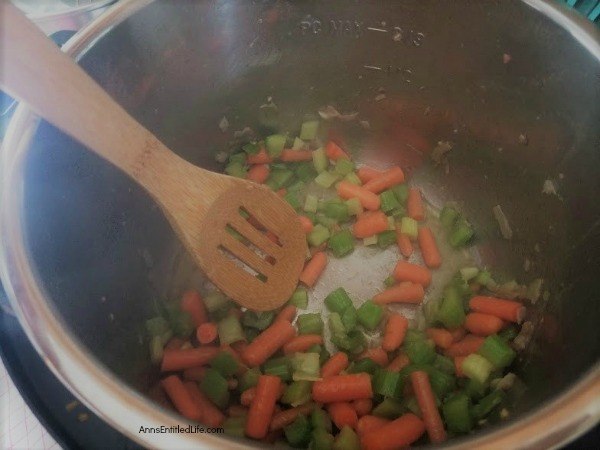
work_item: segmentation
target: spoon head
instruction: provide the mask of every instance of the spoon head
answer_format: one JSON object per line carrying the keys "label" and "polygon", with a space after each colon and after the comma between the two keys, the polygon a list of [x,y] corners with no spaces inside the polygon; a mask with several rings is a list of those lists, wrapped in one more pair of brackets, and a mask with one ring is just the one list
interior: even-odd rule
{"label": "spoon head", "polygon": [[291,206],[275,193],[263,186],[248,182],[240,182],[219,196],[207,211],[201,227],[198,241],[193,249],[202,269],[214,284],[237,303],[252,310],[261,311],[271,310],[279,307],[289,299],[295,289],[306,258],[307,250],[306,237],[296,212]]}

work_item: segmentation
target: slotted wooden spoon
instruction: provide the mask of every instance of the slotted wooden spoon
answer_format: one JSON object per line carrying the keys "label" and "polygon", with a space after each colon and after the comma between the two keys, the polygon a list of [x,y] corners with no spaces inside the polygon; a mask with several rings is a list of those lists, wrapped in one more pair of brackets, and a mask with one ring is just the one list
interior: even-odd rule
{"label": "slotted wooden spoon", "polygon": [[[0,17],[2,21],[2,69],[0,73],[0,86],[11,95],[25,102],[38,114],[126,173],[147,190],[160,206],[182,242],[209,278],[226,294],[243,306],[260,311],[273,309],[283,304],[292,295],[306,256],[305,235],[294,210],[277,195],[264,186],[202,169],[191,164],[171,151],[123,109],[77,65],[38,30],[24,15],[8,2],[0,0]],[[229,225],[244,237],[240,241],[226,230]],[[257,220],[251,223],[239,213],[242,208]],[[278,243],[274,242],[265,235],[263,228],[277,235]],[[253,226],[257,221],[262,227]]]}

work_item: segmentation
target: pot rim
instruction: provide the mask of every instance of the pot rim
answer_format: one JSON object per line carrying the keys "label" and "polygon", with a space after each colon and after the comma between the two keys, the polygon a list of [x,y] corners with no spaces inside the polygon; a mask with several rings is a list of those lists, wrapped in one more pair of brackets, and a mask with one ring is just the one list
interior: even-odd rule
{"label": "pot rim", "polygon": [[[23,192],[22,177],[26,153],[39,120],[26,105],[20,103],[8,128],[1,154],[0,207],[0,275],[14,311],[34,347],[53,372],[89,409],[129,438],[144,446],[154,448],[189,448],[194,446],[220,449],[243,448],[252,445],[250,441],[219,437],[215,434],[204,434],[201,440],[193,434],[139,433],[140,426],[157,428],[188,425],[187,421],[164,409],[116,379],[114,375],[90,354],[67,329],[46,298],[43,288],[38,282],[34,269],[29,263],[21,217]],[[600,362],[597,363],[575,383],[559,395],[519,417],[517,421],[508,422],[472,436],[450,441],[447,448],[514,449],[558,447],[588,430],[600,420]],[[154,0],[126,0],[119,2],[72,37],[62,49],[77,60],[99,39],[112,28]],[[600,32],[584,19],[549,0],[520,0],[569,31],[600,62]]]}

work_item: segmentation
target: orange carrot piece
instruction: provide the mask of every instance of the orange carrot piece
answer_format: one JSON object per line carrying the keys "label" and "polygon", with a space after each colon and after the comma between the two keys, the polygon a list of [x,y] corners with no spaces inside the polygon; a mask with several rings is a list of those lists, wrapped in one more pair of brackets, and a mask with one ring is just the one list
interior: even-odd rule
{"label": "orange carrot piece", "polygon": [[423,203],[421,195],[420,190],[416,188],[410,188],[409,191],[407,201],[407,210],[408,216],[415,220],[420,221],[424,220],[425,215]]}
{"label": "orange carrot piece", "polygon": [[381,176],[385,172],[366,166],[362,166],[358,168],[356,173],[359,178],[363,184],[365,184],[372,180]]}
{"label": "orange carrot piece", "polygon": [[457,377],[465,377],[464,373],[462,369],[462,364],[464,360],[465,360],[467,356],[455,356],[454,358],[455,372]]}
{"label": "orange carrot piece", "polygon": [[373,302],[377,304],[400,303],[420,304],[422,302],[424,295],[424,289],[422,285],[408,281],[404,281],[377,294],[373,298]]}
{"label": "orange carrot piece", "polygon": [[161,371],[176,371],[204,365],[208,364],[219,352],[219,348],[212,346],[204,346],[199,348],[179,349],[175,349],[165,350],[163,356],[161,367]]}
{"label": "orange carrot piece", "polygon": [[399,348],[403,341],[408,327],[408,320],[403,315],[396,313],[392,313],[389,317],[386,324],[382,344],[383,350],[390,352]]}
{"label": "orange carrot piece", "polygon": [[353,233],[356,238],[366,238],[377,234],[387,230],[389,226],[387,216],[381,211],[375,211],[369,214],[364,214],[358,218],[352,228]]}
{"label": "orange carrot piece", "polygon": [[367,190],[372,192],[378,194],[396,185],[404,182],[404,174],[401,168],[396,166],[385,171],[382,175],[367,182],[363,187]]}
{"label": "orange carrot piece", "polygon": [[255,154],[247,156],[246,161],[247,163],[252,165],[257,164],[269,164],[273,162],[273,161],[272,157],[268,154],[264,148],[261,148],[259,152]]}
{"label": "orange carrot piece", "polygon": [[240,404],[244,406],[250,406],[256,395],[256,387],[254,386],[243,391],[240,396]]}
{"label": "orange carrot piece", "polygon": [[373,394],[370,376],[365,373],[360,373],[356,374],[331,376],[314,382],[312,389],[312,397],[316,402],[323,403],[350,401],[359,399],[372,398]]}
{"label": "orange carrot piece", "polygon": [[227,416],[230,417],[240,417],[247,416],[249,409],[246,407],[239,405],[230,405],[227,409]]}
{"label": "orange carrot piece", "polygon": [[425,267],[403,261],[399,261],[396,266],[393,273],[394,278],[399,281],[409,281],[413,283],[417,283],[423,285],[423,287],[427,287],[431,281],[431,272]]}
{"label": "orange carrot piece", "polygon": [[299,219],[303,229],[306,234],[310,233],[313,229],[314,227],[313,223],[310,218],[309,218],[305,216],[302,215],[298,216]]}
{"label": "orange carrot piece", "polygon": [[165,346],[164,349],[165,351],[169,350],[178,349],[176,350],[181,349],[185,342],[184,340],[176,337],[172,337]]}
{"label": "orange carrot piece", "polygon": [[218,333],[217,325],[212,322],[206,322],[197,327],[197,333],[196,333],[198,341],[202,344],[208,344],[213,342],[217,339]]}
{"label": "orange carrot piece", "polygon": [[451,333],[447,330],[443,328],[430,328],[426,330],[427,336],[432,339],[436,346],[443,349],[446,349],[450,347],[454,341]]}
{"label": "orange carrot piece", "polygon": [[496,333],[502,329],[504,325],[504,321],[502,319],[492,315],[475,312],[467,314],[465,321],[464,326],[470,333],[480,336],[488,336]]}
{"label": "orange carrot piece", "polygon": [[251,166],[247,173],[247,179],[255,182],[259,184],[263,184],[268,178],[270,173],[270,167],[266,164],[258,164]]}
{"label": "orange carrot piece", "polygon": [[356,411],[349,402],[335,402],[327,405],[327,410],[333,422],[337,428],[341,430],[345,426],[349,426],[353,429],[355,429],[357,425],[358,419],[357,413]]}
{"label": "orange carrot piece", "polygon": [[[268,375],[261,375],[258,380],[255,396],[252,402],[248,413],[245,431],[247,436],[257,439],[262,439],[267,435],[274,411],[278,393],[281,386],[281,381],[279,377]],[[278,323],[288,323],[282,321]]]}
{"label": "orange carrot piece", "polygon": [[316,282],[324,270],[327,264],[327,255],[323,252],[316,252],[313,256],[305,266],[299,278],[299,282],[300,281],[309,287],[313,287]]}
{"label": "orange carrot piece", "polygon": [[357,424],[356,431],[359,436],[360,437],[367,433],[367,432],[379,429],[390,422],[390,420],[376,416],[369,415],[365,415],[360,417]]}
{"label": "orange carrot piece", "polygon": [[282,411],[274,414],[270,424],[270,430],[275,431],[280,430],[294,422],[298,416],[303,415],[305,416],[311,413],[314,408],[314,403],[308,403],[303,405]]}
{"label": "orange carrot piece", "polygon": [[381,366],[385,366],[389,363],[389,359],[387,354],[385,350],[381,348],[368,348],[363,352],[359,355],[357,359],[363,359],[368,358],[376,363]]}
{"label": "orange carrot piece", "polygon": [[275,320],[272,324],[254,339],[245,349],[242,355],[242,359],[251,367],[255,367],[263,363],[275,353],[286,343],[295,336],[296,330],[288,320]]}
{"label": "orange carrot piece", "polygon": [[379,196],[371,192],[366,190],[362,187],[351,183],[342,179],[336,186],[337,193],[341,198],[346,199],[357,198],[363,207],[366,209],[374,211],[379,209],[381,202]]}
{"label": "orange carrot piece", "polygon": [[313,152],[309,150],[300,150],[284,149],[280,156],[280,160],[286,162],[293,162],[312,161]]}
{"label": "orange carrot piece", "polygon": [[355,400],[351,402],[352,407],[354,408],[358,417],[361,417],[367,415],[372,411],[373,407],[373,401],[370,399],[362,399],[358,400]]}
{"label": "orange carrot piece", "polygon": [[344,151],[335,143],[333,141],[329,141],[326,145],[325,150],[327,157],[331,160],[336,160],[344,158],[346,159],[350,159],[349,155]]}
{"label": "orange carrot piece", "polygon": [[481,313],[493,315],[507,321],[518,323],[522,321],[525,315],[525,308],[521,303],[516,301],[483,296],[475,296],[469,301],[469,306],[473,311]]}
{"label": "orange carrot piece", "polygon": [[199,421],[202,416],[202,411],[190,396],[183,383],[177,375],[172,375],[161,380],[161,385],[177,410],[182,416],[194,421]]}
{"label": "orange carrot piece", "polygon": [[199,367],[195,367],[189,368],[184,370],[182,374],[183,379],[189,381],[194,381],[198,382],[202,380],[208,368],[204,366]]}
{"label": "orange carrot piece", "polygon": [[338,352],[329,358],[329,360],[325,362],[321,369],[321,375],[323,378],[332,376],[337,375],[348,367],[349,361],[347,354],[343,352]]}
{"label": "orange carrot piece", "polygon": [[452,330],[448,330],[451,334],[452,335],[453,343],[456,342],[460,341],[466,334],[466,330],[462,327],[458,327]]}
{"label": "orange carrot piece", "polygon": [[402,353],[400,353],[395,359],[391,361],[389,365],[386,368],[386,370],[394,372],[398,372],[410,364],[410,360],[406,354]]}
{"label": "orange carrot piece", "polygon": [[323,344],[323,339],[321,335],[313,334],[306,334],[304,335],[299,335],[295,337],[288,342],[283,346],[283,351],[285,355],[291,354],[297,352],[304,352],[309,349],[313,345],[319,345]]}
{"label": "orange carrot piece", "polygon": [[208,315],[204,304],[200,295],[197,291],[193,290],[188,290],[183,294],[180,305],[181,310],[186,312],[190,314],[193,323],[195,327],[197,327],[204,323],[208,321]]}
{"label": "orange carrot piece", "polygon": [[410,374],[411,379],[411,383],[421,411],[423,420],[431,442],[435,444],[443,442],[447,439],[447,434],[436,404],[436,400],[430,383],[428,374],[423,371],[415,371]]}
{"label": "orange carrot piece", "polygon": [[204,393],[200,391],[196,382],[190,381],[184,382],[184,386],[191,398],[201,411],[201,416],[200,421],[205,424],[212,427],[217,427],[221,426],[225,418],[223,413],[208,399]]}
{"label": "orange carrot piece", "polygon": [[361,446],[362,450],[398,450],[407,447],[422,436],[425,431],[425,425],[423,421],[414,414],[408,413],[384,425],[371,430],[364,433],[361,438]]}
{"label": "orange carrot piece", "polygon": [[296,306],[292,305],[287,305],[279,312],[275,319],[276,320],[286,320],[284,321],[292,322],[296,315],[297,311],[297,310]]}
{"label": "orange carrot piece", "polygon": [[409,237],[405,233],[401,233],[400,226],[396,230],[396,241],[400,252],[403,256],[407,258],[411,256],[413,252],[413,247]]}
{"label": "orange carrot piece", "polygon": [[452,344],[446,351],[447,356],[451,357],[460,356],[467,356],[478,351],[481,345],[483,344],[484,338],[470,334],[467,334],[463,339],[458,342]]}
{"label": "orange carrot piece", "polygon": [[438,268],[441,266],[442,260],[440,253],[438,249],[434,235],[429,227],[424,226],[418,229],[418,240],[423,259],[428,268]]}

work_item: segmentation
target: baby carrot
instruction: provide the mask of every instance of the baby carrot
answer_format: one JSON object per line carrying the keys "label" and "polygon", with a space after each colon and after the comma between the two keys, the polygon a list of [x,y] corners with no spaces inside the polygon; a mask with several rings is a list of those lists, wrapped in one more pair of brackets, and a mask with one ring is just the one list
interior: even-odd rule
{"label": "baby carrot", "polygon": [[426,287],[431,283],[431,272],[425,267],[403,261],[399,261],[396,266],[393,273],[394,278],[399,281],[408,281],[420,284]]}
{"label": "baby carrot", "polygon": [[453,357],[458,356],[467,356],[478,351],[484,341],[484,338],[470,334],[468,334],[461,340],[457,342],[452,344],[446,351],[447,356]]}
{"label": "baby carrot", "polygon": [[261,148],[259,152],[253,155],[248,155],[246,160],[248,164],[254,165],[255,164],[269,164],[273,162],[273,160],[269,154],[268,154],[264,148]]}
{"label": "baby carrot", "polygon": [[354,408],[356,412],[358,417],[361,417],[366,415],[370,413],[373,407],[373,403],[371,399],[361,399],[359,400],[355,400],[351,402],[352,407]]}
{"label": "baby carrot", "polygon": [[382,428],[382,427],[390,422],[390,420],[376,416],[368,415],[364,415],[358,419],[356,430],[359,436],[363,436],[367,432]]}
{"label": "baby carrot", "polygon": [[325,362],[321,369],[321,375],[323,378],[335,375],[337,375],[348,367],[349,361],[347,354],[343,352],[338,352],[329,358],[329,360]]}
{"label": "baby carrot", "polygon": [[304,352],[309,349],[313,345],[319,345],[323,344],[323,339],[321,335],[313,334],[306,334],[297,336],[292,339],[283,346],[283,350],[284,354],[291,354],[297,352]]}
{"label": "baby carrot", "polygon": [[198,340],[201,344],[208,344],[213,342],[217,339],[218,333],[217,325],[212,322],[207,322],[198,326],[196,335]]}
{"label": "baby carrot", "polygon": [[296,316],[297,310],[296,306],[292,305],[287,305],[278,313],[275,319],[276,320],[285,320],[289,322],[292,322],[295,316]]}
{"label": "baby carrot", "polygon": [[434,235],[429,227],[424,226],[418,229],[418,240],[423,259],[428,268],[439,268],[442,262],[442,259],[437,246]]}
{"label": "baby carrot", "polygon": [[411,256],[413,252],[413,247],[409,237],[405,233],[401,233],[400,226],[396,230],[396,241],[401,254],[407,258]]}
{"label": "baby carrot", "polygon": [[280,160],[286,162],[295,162],[308,161],[312,161],[313,156],[313,152],[309,150],[300,150],[284,149],[280,156]]}
{"label": "baby carrot", "polygon": [[408,216],[415,220],[420,221],[424,220],[425,215],[423,203],[421,195],[419,189],[414,188],[410,188],[409,191],[407,201],[407,210]]}
{"label": "baby carrot", "polygon": [[197,291],[193,290],[188,290],[183,294],[182,299],[180,305],[181,310],[189,313],[192,319],[193,324],[197,327],[202,324],[208,321],[208,315],[204,304],[200,295]]}
{"label": "baby carrot", "polygon": [[256,395],[256,387],[254,386],[243,391],[240,396],[240,404],[244,406],[250,406]]}
{"label": "baby carrot", "polygon": [[452,334],[453,343],[456,342],[460,341],[466,334],[466,330],[461,326],[451,330],[447,330]]}
{"label": "baby carrot", "polygon": [[422,417],[431,442],[435,444],[443,442],[448,438],[440,415],[436,404],[436,400],[430,383],[428,374],[423,371],[415,371],[410,374],[411,382],[419,407],[422,413]]}
{"label": "baby carrot", "polygon": [[315,401],[321,403],[326,403],[348,401],[359,399],[372,398],[373,394],[370,376],[366,373],[360,373],[356,374],[331,376],[315,382],[312,387],[312,396]]}
{"label": "baby carrot", "polygon": [[381,211],[375,211],[368,214],[364,214],[358,218],[352,228],[353,233],[356,238],[364,238],[369,237],[387,230],[388,228],[388,220],[386,215]]}
{"label": "baby carrot", "polygon": [[408,327],[408,320],[403,315],[396,313],[392,313],[389,317],[386,324],[382,344],[383,350],[390,352],[399,348],[403,341]]}
{"label": "baby carrot", "polygon": [[395,450],[407,447],[422,436],[425,431],[425,425],[423,421],[413,414],[409,413],[403,415],[399,418],[384,425],[371,430],[364,433],[361,438],[361,446],[362,450]]}
{"label": "baby carrot", "polygon": [[316,282],[324,270],[327,263],[327,255],[323,252],[316,252],[313,256],[309,262],[305,266],[299,278],[300,281],[309,287],[313,287]]}
{"label": "baby carrot", "polygon": [[389,365],[386,368],[386,370],[394,372],[398,372],[410,364],[410,360],[406,354],[402,353],[400,353],[395,359],[391,361]]}
{"label": "baby carrot", "polygon": [[162,380],[161,381],[161,385],[168,396],[179,413],[190,420],[199,421],[202,415],[201,410],[192,399],[179,377],[175,375],[171,375]]}
{"label": "baby carrot", "polygon": [[220,351],[218,347],[210,346],[204,346],[199,348],[179,349],[175,349],[165,350],[163,356],[161,367],[161,371],[176,371],[204,365],[208,364]]}
{"label": "baby carrot", "polygon": [[424,295],[424,290],[422,285],[408,281],[404,281],[377,294],[373,298],[373,302],[377,304],[400,303],[405,303],[418,304],[422,302]]}
{"label": "baby carrot", "polygon": [[379,196],[367,190],[362,187],[343,180],[336,185],[336,189],[339,196],[344,199],[357,198],[364,208],[370,210],[378,210],[381,204]]}
{"label": "baby carrot", "polygon": [[325,150],[327,157],[331,160],[337,160],[343,158],[350,159],[349,155],[344,151],[335,143],[333,141],[329,141],[326,146]]}
{"label": "baby carrot", "polygon": [[387,170],[382,174],[366,183],[363,187],[367,190],[372,192],[378,194],[382,192],[387,189],[404,182],[404,174],[401,168],[396,166]]}
{"label": "baby carrot", "polygon": [[335,402],[327,405],[327,410],[333,422],[337,428],[341,430],[345,426],[349,426],[353,429],[356,428],[358,420],[357,412],[356,411],[349,402]]}
{"label": "baby carrot", "polygon": [[275,431],[280,430],[294,422],[298,416],[303,415],[305,416],[311,413],[314,408],[314,403],[308,403],[303,405],[282,411],[278,412],[274,414],[270,424],[270,430]]}
{"label": "baby carrot", "polygon": [[368,166],[362,166],[357,169],[357,175],[363,184],[365,184],[372,180],[381,176],[384,172],[375,169]]}
{"label": "baby carrot", "polygon": [[202,380],[208,368],[204,366],[194,367],[184,370],[182,374],[183,379],[189,381],[194,381],[198,382]]}
{"label": "baby carrot", "polygon": [[503,320],[493,315],[474,312],[467,314],[464,325],[467,330],[473,334],[480,336],[488,336],[496,333],[501,330],[504,324]]}
{"label": "baby carrot", "polygon": [[192,400],[201,411],[201,416],[200,421],[209,426],[213,427],[217,427],[221,426],[225,418],[223,413],[206,397],[204,393],[200,391],[196,382],[190,381],[184,382],[184,385],[186,390]]}
{"label": "baby carrot", "polygon": [[266,329],[253,340],[245,349],[242,355],[242,359],[251,367],[255,367],[263,363],[275,353],[280,348],[287,342],[294,337],[296,332],[291,323],[286,320],[276,320]]}
{"label": "baby carrot", "polygon": [[381,366],[386,366],[389,361],[388,356],[385,350],[381,348],[368,348],[363,352],[359,355],[357,359],[363,359],[368,358],[376,363]]}
{"label": "baby carrot", "polygon": [[520,323],[523,319],[525,315],[525,307],[520,303],[516,301],[483,296],[475,296],[469,301],[469,306],[473,311],[493,315],[502,319],[512,322]]}
{"label": "baby carrot", "polygon": [[464,373],[462,369],[462,364],[463,362],[466,358],[466,356],[455,356],[454,358],[455,372],[457,377],[465,377]]}
{"label": "baby carrot", "polygon": [[314,226],[312,221],[308,217],[300,215],[301,216],[298,216],[299,219],[303,229],[306,234],[310,233],[313,229]]}
{"label": "baby carrot", "polygon": [[[263,439],[267,434],[272,418],[281,384],[280,378],[276,376],[266,375],[261,375],[258,380],[255,396],[252,402],[248,413],[245,431],[247,436],[257,439]],[[285,320],[278,323],[286,324]]]}
{"label": "baby carrot", "polygon": [[268,179],[270,172],[269,166],[266,164],[256,164],[249,169],[247,173],[247,179],[255,182],[259,184],[263,183]]}
{"label": "baby carrot", "polygon": [[436,346],[443,349],[446,349],[450,347],[454,341],[451,333],[447,330],[443,328],[428,328],[426,331],[427,336],[432,339]]}

